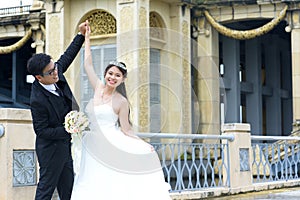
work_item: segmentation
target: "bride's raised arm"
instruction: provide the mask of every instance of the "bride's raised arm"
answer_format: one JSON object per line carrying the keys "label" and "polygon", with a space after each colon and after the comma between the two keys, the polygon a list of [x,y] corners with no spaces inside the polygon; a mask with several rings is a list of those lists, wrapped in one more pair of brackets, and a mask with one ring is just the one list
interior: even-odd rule
{"label": "bride's raised arm", "polygon": [[84,63],[84,67],[87,74],[89,80],[94,90],[95,90],[97,85],[99,84],[103,84],[100,80],[95,71],[94,68],[92,60],[91,48],[90,43],[90,36],[91,30],[87,20],[87,25],[85,37],[85,46],[84,59],[85,57]]}

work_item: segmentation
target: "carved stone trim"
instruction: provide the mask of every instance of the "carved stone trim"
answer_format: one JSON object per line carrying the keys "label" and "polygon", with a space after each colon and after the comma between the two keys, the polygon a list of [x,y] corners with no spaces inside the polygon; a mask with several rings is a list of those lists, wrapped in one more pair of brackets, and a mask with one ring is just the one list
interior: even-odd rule
{"label": "carved stone trim", "polygon": [[91,31],[91,36],[105,35],[117,33],[116,19],[115,18],[113,15],[103,10],[96,10],[87,17],[87,19],[89,22],[91,27],[92,27]]}
{"label": "carved stone trim", "polygon": [[36,161],[35,154],[34,150],[25,150],[21,151],[15,150],[13,152],[13,187],[18,186],[35,185],[37,180],[36,179],[37,175],[36,170]]}
{"label": "carved stone trim", "polygon": [[161,18],[158,14],[154,12],[150,12],[149,20],[150,22],[149,27],[150,25],[150,36],[151,38],[155,38],[160,40],[164,40],[165,38],[163,31],[165,29],[163,29],[164,27],[163,22]]}

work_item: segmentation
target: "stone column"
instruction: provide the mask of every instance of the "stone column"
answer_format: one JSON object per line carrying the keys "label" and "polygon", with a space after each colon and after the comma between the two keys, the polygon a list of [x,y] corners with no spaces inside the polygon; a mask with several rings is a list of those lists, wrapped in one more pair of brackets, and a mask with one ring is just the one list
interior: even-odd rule
{"label": "stone column", "polygon": [[246,73],[246,82],[251,84],[253,87],[253,91],[246,95],[246,113],[247,117],[246,118],[248,123],[253,125],[251,129],[252,134],[257,135],[262,135],[263,130],[262,123],[263,118],[262,111],[262,84],[261,77],[262,71],[261,67],[262,65],[261,60],[261,56],[260,39],[254,39],[252,40],[246,40],[245,45],[246,45],[245,49],[246,51],[245,56],[246,54],[246,65],[245,69]]}
{"label": "stone column", "polygon": [[223,37],[223,54],[224,74],[223,78],[229,80],[231,84],[226,92],[225,100],[225,123],[234,123],[241,122],[240,109],[241,102],[240,93],[241,93],[240,86],[240,42],[237,40],[230,38],[227,37]]}
{"label": "stone column", "polygon": [[279,44],[281,48],[280,47],[280,51],[282,62],[281,60],[282,65],[281,76],[282,83],[281,84],[281,91],[282,111],[282,135],[285,136],[290,135],[292,130],[293,117],[292,96],[292,66],[291,51],[290,44],[285,41],[281,38]]}
{"label": "stone column", "polygon": [[275,41],[279,41],[277,40],[280,39],[275,36],[269,36],[269,38],[264,38],[265,49],[266,55],[265,59],[266,81],[266,87],[272,91],[269,96],[265,97],[266,105],[266,135],[274,135],[278,136],[281,135],[281,98],[280,94],[281,90],[280,63],[280,52],[278,49],[280,48]]}
{"label": "stone column", "polygon": [[126,83],[129,100],[132,106],[131,109],[135,131],[142,132],[148,132],[150,127],[149,119],[150,115],[149,104],[149,56],[150,52],[149,39],[149,0],[139,1],[129,0],[117,0],[117,59],[126,63],[128,70],[128,77]]}
{"label": "stone column", "polygon": [[34,41],[31,45],[32,48],[36,48],[36,53],[44,53],[44,49],[45,43],[44,45],[45,35],[45,28],[43,24],[41,22],[41,17],[44,3],[40,1],[34,0],[32,5],[30,9],[30,16],[28,22],[30,23],[31,27],[31,28],[34,32],[34,33],[33,37]]}
{"label": "stone column", "polygon": [[191,82],[191,56],[190,21],[190,7],[183,5],[172,4],[170,13],[172,13],[171,22],[171,29],[168,33],[168,43],[167,47],[169,52],[169,66],[171,74],[168,74],[168,78],[169,82],[167,84],[169,90],[176,96],[176,100],[181,104],[178,107],[177,103],[171,101],[169,102],[168,113],[167,120],[168,118],[168,128],[170,132],[175,132],[186,133],[190,134],[192,131],[192,124],[191,119],[192,115],[191,110],[191,100],[192,102],[191,93],[192,89]]}
{"label": "stone column", "polygon": [[64,49],[65,45],[64,41],[65,37],[64,20],[64,14],[63,9],[64,1],[58,1],[54,4],[55,3],[47,1],[45,2],[46,14],[46,44],[45,53],[51,55],[54,60],[54,61],[58,59],[60,55],[64,52],[65,48]]}
{"label": "stone column", "polygon": [[[198,37],[198,46],[197,50],[198,54],[197,73],[195,80],[196,91],[195,92],[198,98],[199,106],[200,118],[199,129],[199,133],[203,134],[214,135],[220,133],[220,95],[219,72],[219,33],[209,25],[204,22],[204,17],[199,22],[198,27],[199,25],[200,31]],[[204,143],[213,143],[216,141],[208,140],[203,140]],[[203,25],[207,24],[207,26]]]}
{"label": "stone column", "polygon": [[300,15],[299,4],[298,6],[298,10],[293,10],[292,17],[291,16],[292,21],[291,42],[292,65],[292,73],[293,101],[293,121],[300,120],[300,91],[299,87],[300,77],[300,19]]}
{"label": "stone column", "polygon": [[[222,143],[224,144],[228,144],[228,148],[225,147],[224,156],[224,163],[228,168],[223,167],[223,182],[229,181],[230,186],[232,193],[238,193],[244,191],[248,191],[250,186],[252,188],[252,162],[253,158],[251,148],[251,141],[250,124],[233,123],[231,124],[224,124],[222,127],[222,135],[234,135],[234,141],[223,140]],[[229,170],[229,174],[228,174],[226,170]]]}
{"label": "stone column", "polygon": [[184,133],[191,134],[192,132],[192,117],[191,104],[192,100],[191,93],[192,86],[191,85],[191,43],[190,34],[191,36],[190,29],[190,10],[188,7],[184,7],[185,11],[183,11],[183,9],[181,6],[182,19],[180,25],[181,23],[180,30],[180,35],[181,33],[183,38],[182,45],[181,55],[182,57],[182,79],[183,77],[182,84],[182,100],[183,105],[182,110],[183,115],[182,116],[182,132]]}

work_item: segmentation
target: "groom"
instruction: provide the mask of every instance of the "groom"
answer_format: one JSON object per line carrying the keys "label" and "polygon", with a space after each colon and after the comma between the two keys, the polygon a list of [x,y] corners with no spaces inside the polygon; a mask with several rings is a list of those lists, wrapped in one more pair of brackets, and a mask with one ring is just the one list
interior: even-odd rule
{"label": "groom", "polygon": [[27,63],[28,72],[35,77],[35,81],[33,82],[30,100],[31,111],[33,123],[33,127],[36,135],[36,152],[39,164],[39,181],[37,186],[35,200],[51,200],[55,188],[57,188],[60,200],[69,200],[71,197],[74,179],[73,163],[71,155],[71,139],[70,134],[66,132],[63,125],[65,116],[69,111],[80,109],[63,74],[71,64],[77,55],[83,43],[87,24],[85,22],[79,25],[79,32],[75,37],[63,55],[55,63],[50,56],[42,53],[34,55]]}

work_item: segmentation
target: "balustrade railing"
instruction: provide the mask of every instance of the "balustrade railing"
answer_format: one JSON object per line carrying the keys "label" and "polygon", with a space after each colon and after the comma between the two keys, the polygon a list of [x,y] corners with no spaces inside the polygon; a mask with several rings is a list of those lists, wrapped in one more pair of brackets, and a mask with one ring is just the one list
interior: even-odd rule
{"label": "balustrade railing", "polygon": [[0,17],[11,15],[15,15],[20,14],[29,13],[31,5],[27,5],[25,6],[18,6],[14,7],[2,8],[0,10]]}
{"label": "balustrade railing", "polygon": [[[229,136],[193,134],[173,134],[167,133],[153,134],[149,133],[147,134],[143,133],[138,136],[145,138],[150,138],[156,142],[150,142],[155,148],[161,158],[162,169],[163,169],[165,175],[166,181],[170,183],[171,187],[171,192],[177,192],[187,190],[196,190],[208,188],[225,187],[229,187],[229,179],[224,180],[224,173],[226,173],[226,177],[229,177],[229,166],[226,165],[224,161],[224,149],[229,147],[226,143],[222,144],[220,140],[233,140],[233,137]],[[202,143],[199,141],[204,139],[213,140],[212,144],[206,143]]]}
{"label": "balustrade railing", "polygon": [[[172,192],[193,191],[197,190],[223,188],[230,188],[230,176],[236,176],[230,173],[230,168],[233,164],[227,160],[231,155],[224,156],[226,151],[227,153],[231,141],[235,140],[233,135],[213,135],[191,134],[150,133],[140,133],[139,136],[149,141],[154,146],[160,157],[166,181],[170,183]],[[266,183],[279,181],[300,180],[300,137],[294,136],[281,137],[267,136],[251,136],[252,145],[251,143],[250,155],[252,153],[251,166],[253,180],[252,184],[261,183]],[[235,162],[242,162],[240,159]],[[201,141],[205,139],[205,144]]]}
{"label": "balustrade railing", "polygon": [[256,141],[252,143],[253,155],[253,181],[256,183],[262,182],[277,181],[283,181],[299,179],[300,175],[300,137],[296,136],[277,137],[275,136],[251,136],[252,141]]}

